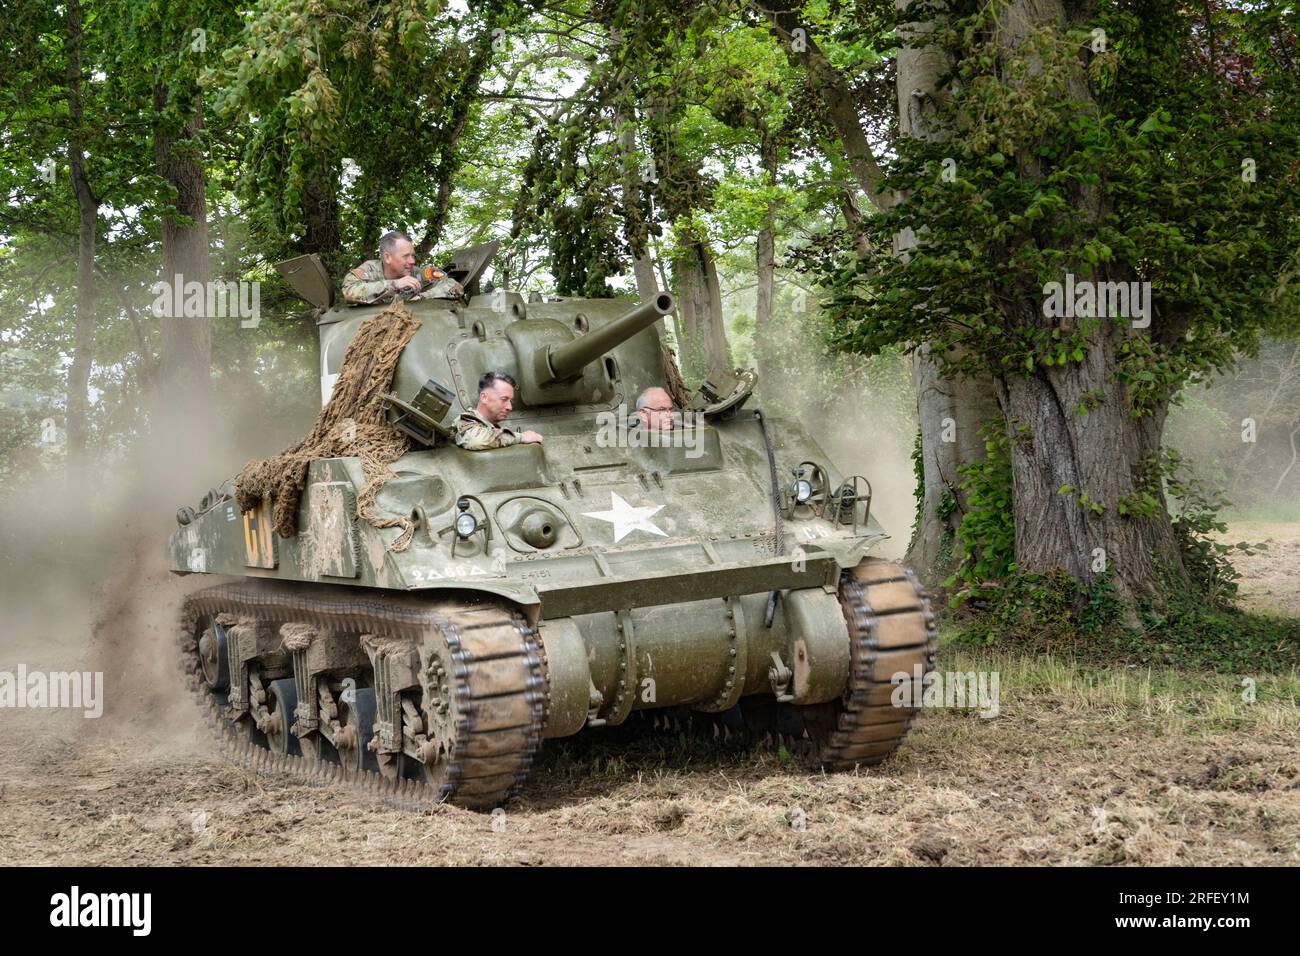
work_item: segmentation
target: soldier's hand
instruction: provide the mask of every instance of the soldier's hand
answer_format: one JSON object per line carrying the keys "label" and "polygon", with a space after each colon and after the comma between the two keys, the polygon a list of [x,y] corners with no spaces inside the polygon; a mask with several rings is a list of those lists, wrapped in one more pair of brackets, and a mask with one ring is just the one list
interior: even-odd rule
{"label": "soldier's hand", "polygon": [[422,286],[421,280],[413,276],[408,275],[392,280],[395,286],[398,291],[404,291],[408,290],[418,292]]}
{"label": "soldier's hand", "polygon": [[543,437],[537,432],[530,430],[526,430],[521,434],[520,441],[523,443],[534,443],[543,444]]}

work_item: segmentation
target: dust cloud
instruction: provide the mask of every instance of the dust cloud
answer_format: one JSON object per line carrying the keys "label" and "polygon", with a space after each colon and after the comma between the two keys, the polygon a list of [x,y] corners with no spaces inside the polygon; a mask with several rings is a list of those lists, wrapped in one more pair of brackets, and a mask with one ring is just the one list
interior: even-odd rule
{"label": "dust cloud", "polygon": [[861,475],[872,487],[872,514],[890,536],[873,554],[899,560],[907,549],[915,516],[914,479],[911,455],[916,432],[915,400],[910,356],[888,355],[870,359],[830,355],[818,350],[814,338],[784,338],[759,359],[759,392],[755,403],[771,415],[794,417],[823,449],[835,467],[848,476]]}
{"label": "dust cloud", "polygon": [[910,446],[900,436],[896,418],[893,425],[884,422],[882,414],[873,412],[869,407],[857,406],[850,409],[842,418],[824,425],[822,434],[816,435],[832,460],[849,475],[860,474],[871,483],[872,495],[871,513],[891,537],[875,553],[884,558],[901,559],[907,549],[915,516],[914,480]]}
{"label": "dust cloud", "polygon": [[208,583],[198,577],[178,577],[167,570],[165,546],[181,504],[196,507],[206,491],[236,473],[249,458],[280,449],[285,437],[259,425],[259,409],[238,407],[227,419],[196,426],[169,409],[155,410],[150,423],[121,449],[95,456],[85,488],[71,488],[59,468],[44,475],[32,475],[6,489],[0,499],[0,671],[103,673],[103,713],[95,720],[72,708],[0,708],[0,718],[22,751],[52,753],[76,751],[94,741],[124,738],[157,754],[187,752],[199,741],[197,712],[183,690],[175,663],[175,624],[183,595]]}

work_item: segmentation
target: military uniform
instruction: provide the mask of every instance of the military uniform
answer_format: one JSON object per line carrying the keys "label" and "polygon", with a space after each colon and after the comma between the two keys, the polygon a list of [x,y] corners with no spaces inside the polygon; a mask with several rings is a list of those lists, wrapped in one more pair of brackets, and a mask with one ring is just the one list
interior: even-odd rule
{"label": "military uniform", "polygon": [[[395,280],[385,278],[381,260],[368,260],[347,273],[343,280],[342,289],[345,302],[350,305],[385,304],[399,297],[408,298],[417,293],[397,291]],[[423,298],[437,298],[452,299],[461,297],[463,290],[459,283],[449,276],[444,276],[427,289],[418,294]]]}
{"label": "military uniform", "polygon": [[474,410],[468,410],[460,415],[456,421],[453,439],[457,445],[468,450],[482,450],[509,446],[518,443],[522,440],[520,434],[509,428],[494,425],[482,417]]}

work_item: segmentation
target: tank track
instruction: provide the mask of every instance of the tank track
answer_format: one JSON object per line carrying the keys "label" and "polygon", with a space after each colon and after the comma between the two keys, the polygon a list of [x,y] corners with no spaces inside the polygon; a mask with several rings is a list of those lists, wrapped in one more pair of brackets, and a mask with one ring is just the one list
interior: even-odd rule
{"label": "tank track", "polygon": [[[840,599],[849,631],[851,651],[849,684],[840,702],[803,708],[805,726],[819,745],[813,759],[827,769],[838,770],[879,763],[895,751],[908,731],[920,706],[895,707],[891,697],[897,687],[890,678],[900,672],[923,675],[933,668],[936,645],[935,620],[927,594],[912,571],[892,562],[869,558],[843,573],[840,588]],[[919,705],[921,688],[919,680],[913,680],[913,701]]]}
{"label": "tank track", "polygon": [[[498,806],[517,792],[527,778],[543,735],[547,686],[544,651],[534,631],[516,609],[500,601],[373,599],[339,594],[325,587],[306,593],[301,585],[291,588],[261,582],[220,585],[191,594],[181,606],[178,647],[181,670],[227,757],[237,764],[261,771],[290,773],[317,785],[339,785],[405,809],[421,809],[443,801],[480,810]],[[338,764],[275,752],[256,743],[225,716],[223,704],[204,681],[198,655],[198,624],[221,614],[273,625],[301,623],[347,635],[366,634],[419,651],[421,687],[428,688],[435,671],[451,694],[446,710],[456,730],[450,748],[435,761],[443,766],[434,785],[396,773],[385,774],[367,770],[347,772]],[[419,717],[430,723],[430,712],[421,705]]]}

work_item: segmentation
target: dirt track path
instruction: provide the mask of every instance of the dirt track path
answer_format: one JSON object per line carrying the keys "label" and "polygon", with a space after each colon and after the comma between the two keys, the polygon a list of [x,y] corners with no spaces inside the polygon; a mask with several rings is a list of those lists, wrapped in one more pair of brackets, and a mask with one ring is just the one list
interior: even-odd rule
{"label": "dirt track path", "polygon": [[[126,864],[513,863],[526,865],[640,863],[883,863],[1300,864],[1300,724],[1295,715],[1295,689],[1261,685],[1260,703],[1248,714],[1231,679],[1195,690],[1201,711],[1185,713],[1188,688],[1143,689],[1140,674],[1125,688],[1079,684],[1068,667],[1054,675],[1032,670],[1016,680],[1013,665],[1003,665],[1002,715],[992,720],[950,711],[927,712],[902,750],[884,769],[810,778],[781,765],[772,754],[719,755],[706,745],[641,743],[627,753],[552,753],[544,759],[526,796],[509,807],[504,832],[494,832],[491,817],[447,807],[413,815],[359,798],[237,768],[192,752],[184,740],[152,741],[142,750],[113,733],[92,741],[74,736],[75,727],[38,745],[0,749],[0,863]],[[802,810],[805,829],[790,825]]]}

